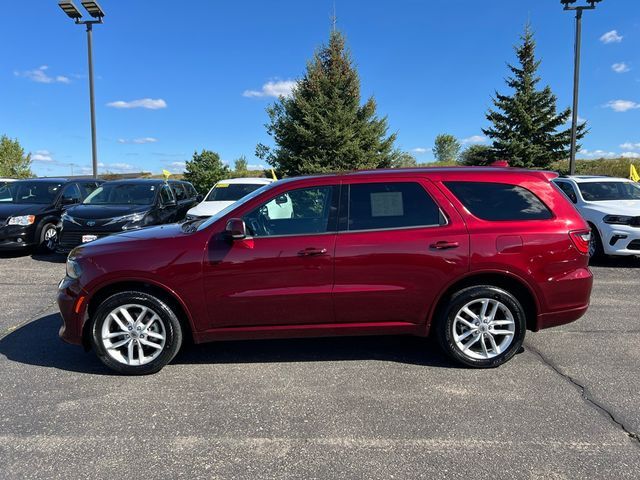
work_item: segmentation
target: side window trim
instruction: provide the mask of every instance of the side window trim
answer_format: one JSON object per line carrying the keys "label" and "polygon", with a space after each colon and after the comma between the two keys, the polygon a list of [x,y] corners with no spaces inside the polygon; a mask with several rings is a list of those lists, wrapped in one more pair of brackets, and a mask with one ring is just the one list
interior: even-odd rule
{"label": "side window trim", "polygon": [[[393,181],[369,182],[358,182],[342,184],[340,199],[340,210],[338,216],[338,234],[388,231],[401,230],[412,230],[430,228],[444,227],[450,224],[449,219],[440,205],[436,200],[420,181],[409,179],[394,179]],[[406,226],[373,228],[352,230],[349,229],[349,220],[351,216],[350,206],[351,190],[351,185],[384,184],[387,183],[410,183],[417,184],[437,207],[439,212],[439,223]]]}

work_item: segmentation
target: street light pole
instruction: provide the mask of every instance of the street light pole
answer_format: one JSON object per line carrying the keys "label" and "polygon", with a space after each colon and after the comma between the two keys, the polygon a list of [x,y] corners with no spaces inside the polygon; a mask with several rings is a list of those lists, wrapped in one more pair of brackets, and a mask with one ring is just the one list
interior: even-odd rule
{"label": "street light pole", "polygon": [[569,6],[577,2],[577,0],[560,0],[564,6],[564,10],[576,11],[576,26],[575,39],[574,62],[573,97],[571,136],[570,155],[569,170],[571,175],[575,174],[577,134],[578,110],[579,84],[580,57],[581,45],[581,32],[582,14],[583,10],[590,10],[595,9],[595,5],[603,0],[587,0],[588,5],[574,6]]}
{"label": "street light pole", "polygon": [[92,23],[86,23],[88,53],[88,61],[90,101],[91,138],[92,142],[92,165],[93,177],[97,179],[97,171],[98,167],[97,152],[96,126],[95,111],[94,86],[92,50]]}
{"label": "street light pole", "polygon": [[103,23],[104,12],[96,2],[91,0],[81,0],[81,3],[85,9],[94,20],[81,20],[82,14],[73,3],[72,0],[60,0],[59,6],[76,24],[85,25],[87,34],[88,62],[89,89],[90,97],[90,113],[91,131],[92,153],[92,165],[93,177],[96,178],[98,169],[97,148],[97,141],[95,111],[94,83],[93,68],[92,39],[92,28],[94,24],[99,24]]}

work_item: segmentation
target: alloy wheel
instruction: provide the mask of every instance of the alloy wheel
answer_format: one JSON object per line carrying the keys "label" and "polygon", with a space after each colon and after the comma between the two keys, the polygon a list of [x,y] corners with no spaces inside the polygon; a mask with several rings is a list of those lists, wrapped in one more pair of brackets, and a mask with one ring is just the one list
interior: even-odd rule
{"label": "alloy wheel", "polygon": [[144,365],[156,359],[162,352],[165,346],[167,335],[164,323],[158,314],[149,307],[138,304],[126,304],[113,309],[108,315],[102,326],[101,333],[101,340],[108,355],[121,364],[132,366]]}
{"label": "alloy wheel", "polygon": [[506,351],[513,341],[515,333],[515,321],[512,313],[508,307],[500,301],[489,298],[480,298],[472,301],[463,306],[457,313],[452,325],[453,332],[453,338],[455,345],[463,355],[473,359],[491,359]]}

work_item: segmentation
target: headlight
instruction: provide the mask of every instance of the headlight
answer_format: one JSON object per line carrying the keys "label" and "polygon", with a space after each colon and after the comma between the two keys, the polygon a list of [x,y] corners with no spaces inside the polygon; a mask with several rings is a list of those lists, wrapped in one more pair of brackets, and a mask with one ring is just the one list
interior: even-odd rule
{"label": "headlight", "polygon": [[608,224],[626,225],[630,225],[633,219],[634,218],[630,216],[618,215],[608,215],[604,217],[604,222]]}
{"label": "headlight", "polygon": [[33,224],[35,220],[35,216],[33,215],[26,215],[22,216],[10,217],[8,220],[8,225],[16,225],[25,226]]}
{"label": "headlight", "polygon": [[61,217],[62,222],[66,222],[65,221],[76,224],[77,225],[82,225],[74,219],[75,218],[71,216],[66,212],[64,212]]}
{"label": "headlight", "polygon": [[77,279],[81,276],[82,272],[81,266],[77,261],[75,257],[70,254],[67,259],[66,266],[66,275],[71,278]]}
{"label": "headlight", "polygon": [[114,223],[131,222],[138,222],[144,219],[144,217],[150,212],[146,211],[145,212],[141,212],[123,216],[114,218],[108,221],[105,225],[116,224]]}

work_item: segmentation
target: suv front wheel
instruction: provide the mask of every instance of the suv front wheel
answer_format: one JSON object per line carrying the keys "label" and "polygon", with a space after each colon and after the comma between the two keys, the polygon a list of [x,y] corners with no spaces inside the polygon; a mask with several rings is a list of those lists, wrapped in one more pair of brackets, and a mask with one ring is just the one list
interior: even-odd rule
{"label": "suv front wheel", "polygon": [[524,339],[526,328],[526,316],[520,302],[511,294],[503,289],[491,286],[475,286],[461,290],[452,296],[437,325],[438,335],[441,346],[452,358],[465,365],[477,368],[487,368],[496,367],[506,362],[518,352]]}
{"label": "suv front wheel", "polygon": [[98,308],[94,316],[91,331],[91,342],[100,360],[111,369],[124,374],[137,375],[154,373],[160,370],[174,358],[182,343],[182,331],[180,323],[172,309],[162,300],[145,292],[125,291],[108,297]]}

